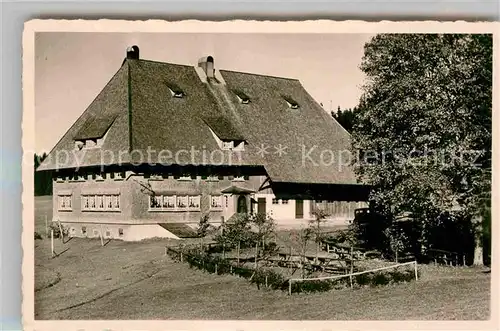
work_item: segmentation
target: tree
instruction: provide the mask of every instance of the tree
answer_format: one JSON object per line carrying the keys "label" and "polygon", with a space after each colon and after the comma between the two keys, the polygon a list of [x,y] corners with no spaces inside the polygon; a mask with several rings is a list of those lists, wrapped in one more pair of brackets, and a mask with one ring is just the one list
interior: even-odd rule
{"label": "tree", "polygon": [[204,238],[209,234],[210,234],[213,229],[213,227],[210,223],[210,219],[209,214],[206,214],[201,217],[200,218],[197,229],[197,234],[200,239],[200,245],[202,250],[203,250],[204,244]]}
{"label": "tree", "polygon": [[361,157],[355,160],[355,168],[360,180],[364,183],[372,186],[372,200],[392,217],[403,212],[413,212],[421,232],[421,241],[425,245],[436,219],[446,211],[456,220],[467,219],[475,224],[477,251],[481,245],[481,232],[483,220],[489,212],[491,185],[492,36],[476,34],[386,34],[377,36],[365,45],[361,69],[368,78],[359,104],[352,136],[354,149]]}
{"label": "tree", "polygon": [[256,228],[257,232],[255,236],[257,241],[262,245],[262,250],[265,251],[267,242],[271,236],[275,233],[276,228],[276,224],[272,218],[265,214],[261,213],[256,213],[251,215],[249,220],[251,224],[253,224]]}
{"label": "tree", "polygon": [[305,269],[306,257],[307,245],[313,236],[313,231],[311,227],[307,227],[300,229],[300,230],[297,235],[298,242],[300,243],[301,253],[301,277],[305,279]]}
{"label": "tree", "polygon": [[40,155],[34,154],[34,190],[35,196],[50,195],[52,194],[52,172],[50,171],[37,172],[36,170],[43,161],[47,158],[47,154],[44,153]]}
{"label": "tree", "polygon": [[396,226],[391,226],[384,231],[384,233],[388,240],[391,252],[394,254],[395,262],[398,263],[398,257],[399,253],[403,252],[403,251],[405,247],[405,241],[408,240],[401,228],[400,228]]}
{"label": "tree", "polygon": [[221,233],[216,236],[215,240],[224,247],[223,255],[225,252],[225,247],[228,246],[232,247],[236,246],[237,250],[237,260],[238,266],[240,261],[240,251],[242,242],[246,244],[254,240],[251,230],[250,223],[250,217],[246,214],[234,214],[224,225],[222,229]]}
{"label": "tree", "polygon": [[321,249],[322,240],[324,239],[324,234],[322,229],[322,225],[326,222],[326,217],[329,215],[323,210],[318,208],[312,211],[312,215],[314,216],[314,219],[310,220],[309,223],[310,232],[314,235],[314,239],[316,244],[316,259],[318,258],[320,249]]}
{"label": "tree", "polygon": [[342,110],[339,105],[337,112],[331,112],[332,117],[339,122],[339,123],[346,131],[351,132],[354,126],[356,120],[356,116],[358,111],[357,107]]}

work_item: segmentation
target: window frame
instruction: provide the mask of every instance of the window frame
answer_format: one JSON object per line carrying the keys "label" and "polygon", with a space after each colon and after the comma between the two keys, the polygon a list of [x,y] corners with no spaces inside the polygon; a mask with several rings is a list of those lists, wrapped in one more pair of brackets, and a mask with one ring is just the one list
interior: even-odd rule
{"label": "window frame", "polygon": [[[148,212],[176,212],[197,211],[201,211],[201,195],[197,194],[162,194],[158,195],[152,196],[150,194],[148,197]],[[196,198],[198,201],[198,206],[192,207],[189,206],[191,198]],[[152,198],[158,199],[162,202],[156,207],[152,207]],[[173,200],[173,206],[168,206],[169,201]],[[181,205],[182,200],[185,200],[185,205]]]}
{"label": "window frame", "polygon": [[81,212],[121,212],[121,194],[81,194]]}
{"label": "window frame", "polygon": [[[210,195],[210,210],[213,211],[221,211],[223,210],[223,206],[222,195]],[[214,198],[218,198],[219,202],[218,204],[214,206]]]}
{"label": "window frame", "polygon": [[72,211],[72,194],[58,194],[57,197],[57,201],[58,211]]}

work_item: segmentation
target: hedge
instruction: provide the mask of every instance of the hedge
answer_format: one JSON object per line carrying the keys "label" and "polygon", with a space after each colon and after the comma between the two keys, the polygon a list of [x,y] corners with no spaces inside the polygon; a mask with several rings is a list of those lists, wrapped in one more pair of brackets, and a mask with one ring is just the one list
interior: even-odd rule
{"label": "hedge", "polygon": [[269,287],[273,289],[286,289],[288,285],[288,281],[280,274],[271,270],[254,269],[231,265],[229,261],[217,256],[213,256],[200,251],[195,248],[181,251],[175,249],[167,248],[167,253],[173,260],[180,261],[182,252],[183,261],[187,262],[191,268],[195,268],[213,273],[217,273],[219,275],[232,273],[232,274],[249,280],[259,288],[261,287]]}
{"label": "hedge", "polygon": [[[369,273],[353,276],[353,287],[360,287],[369,286],[373,287],[404,282],[409,282],[415,279],[414,271],[410,270],[402,271],[395,270],[390,272],[378,272],[371,274]],[[342,289],[350,286],[350,277],[342,277],[344,278],[333,279],[331,280],[327,279],[323,280],[299,281],[292,282],[292,293],[310,292],[321,292],[328,291],[332,289]]]}
{"label": "hedge", "polygon": [[[233,266],[229,261],[218,256],[213,256],[196,248],[186,248],[181,251],[167,247],[167,254],[176,261],[180,261],[182,256],[182,260],[188,263],[191,268],[195,268],[220,275],[227,274],[232,274],[249,280],[258,287],[268,287],[275,290],[281,290],[288,291],[289,287],[289,280],[285,279],[281,274],[269,269],[254,269],[238,266]],[[372,286],[372,287],[411,281],[414,279],[414,270],[408,270],[402,271],[394,270],[389,272],[381,272],[360,274],[352,277],[353,286],[357,287]],[[337,279],[294,281],[291,287],[292,293],[305,293],[322,292],[349,287],[351,281],[349,277],[344,277]]]}

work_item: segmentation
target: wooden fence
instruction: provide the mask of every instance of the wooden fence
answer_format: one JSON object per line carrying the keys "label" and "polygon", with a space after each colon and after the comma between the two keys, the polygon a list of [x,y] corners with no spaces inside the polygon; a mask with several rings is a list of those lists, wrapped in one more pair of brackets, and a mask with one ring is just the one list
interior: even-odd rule
{"label": "wooden fence", "polygon": [[331,280],[343,278],[350,277],[351,281],[351,287],[353,286],[352,279],[353,276],[380,271],[403,266],[410,265],[414,264],[415,280],[418,280],[418,276],[417,261],[412,261],[410,262],[402,263],[385,267],[374,269],[358,272],[342,275],[311,278],[303,278],[289,279],[289,296],[292,292],[292,282],[299,282],[319,280]]}

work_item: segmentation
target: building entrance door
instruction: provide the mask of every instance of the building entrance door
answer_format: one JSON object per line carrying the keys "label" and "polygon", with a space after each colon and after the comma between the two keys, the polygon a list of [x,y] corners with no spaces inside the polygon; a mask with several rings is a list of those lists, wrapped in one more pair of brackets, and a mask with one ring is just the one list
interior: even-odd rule
{"label": "building entrance door", "polygon": [[266,214],[266,199],[264,198],[258,198],[257,202],[258,206],[257,210],[258,214]]}
{"label": "building entrance door", "polygon": [[304,216],[304,205],[303,200],[295,200],[295,218],[300,219],[302,219]]}
{"label": "building entrance door", "polygon": [[244,195],[240,195],[237,200],[237,213],[248,213],[247,202],[247,197]]}

